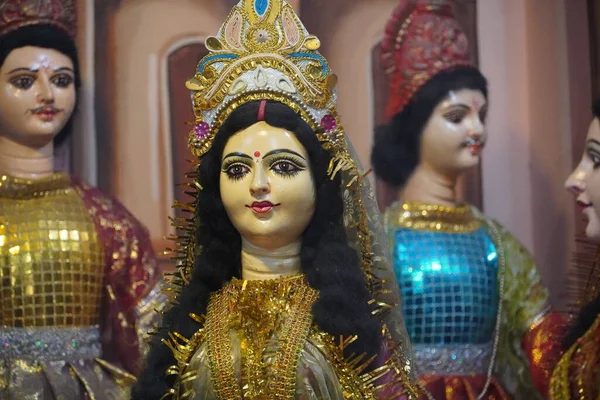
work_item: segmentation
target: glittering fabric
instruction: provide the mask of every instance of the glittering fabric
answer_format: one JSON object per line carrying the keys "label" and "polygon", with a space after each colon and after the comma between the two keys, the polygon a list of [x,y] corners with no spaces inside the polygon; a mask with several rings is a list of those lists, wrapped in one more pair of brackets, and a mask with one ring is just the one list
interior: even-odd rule
{"label": "glittering fabric", "polygon": [[393,251],[395,270],[404,304],[405,322],[413,345],[426,344],[446,345],[465,344],[479,344],[491,341],[494,328],[499,297],[498,288],[498,264],[495,246],[485,230],[481,229],[467,233],[430,232],[404,228],[398,228],[395,235],[395,245]]}
{"label": "glittering fabric", "polygon": [[4,400],[57,399],[72,400],[84,399],[88,400],[129,400],[129,391],[128,387],[133,381],[133,377],[113,367],[109,369],[103,364],[95,360],[80,360],[73,362],[62,361],[36,362],[21,360],[8,360],[0,359],[0,398]]}
{"label": "glittering fabric", "polygon": [[[455,376],[451,377],[437,376],[428,376],[422,377],[422,383],[435,400],[475,400],[482,391],[486,381],[485,375],[477,375],[475,376]],[[489,388],[484,399],[491,400],[512,400],[513,398],[510,394],[506,392],[501,383],[496,379],[492,378]],[[421,395],[420,400],[427,400],[426,395]]]}
{"label": "glittering fabric", "polygon": [[48,188],[41,187],[32,192],[5,177],[0,180],[1,193],[12,194],[11,198],[0,198],[0,278],[2,282],[0,289],[0,301],[2,305],[0,316],[0,325],[8,327],[58,327],[89,326],[98,324],[100,301],[102,294],[104,253],[93,223],[83,202],[77,193],[69,184],[68,177],[58,175],[46,181]]}
{"label": "glittering fabric", "polygon": [[556,312],[549,312],[547,311],[532,325],[530,329],[525,335],[523,341],[523,347],[528,357],[532,380],[544,398],[547,397],[549,381],[553,370],[561,356],[562,348],[560,345],[562,339],[567,331],[567,321],[565,317]]}
{"label": "glittering fabric", "polygon": [[600,314],[591,327],[562,357],[556,367],[552,375],[549,387],[549,399],[554,400],[600,400]]}
{"label": "glittering fabric", "polygon": [[75,328],[0,328],[0,358],[6,359],[37,360],[46,361],[92,359],[100,357],[101,353],[100,335],[99,326],[85,328],[81,327]]}
{"label": "glittering fabric", "polygon": [[157,317],[149,310],[161,310],[165,304],[165,297],[158,291],[153,289],[161,286],[162,275],[156,264],[156,257],[152,247],[148,231],[117,200],[106,195],[98,189],[75,181],[74,186],[83,200],[96,225],[97,231],[104,248],[105,274],[104,312],[101,323],[103,335],[103,358],[112,363],[123,366],[127,371],[137,374],[142,368],[142,355],[146,348],[146,343],[140,343],[140,338],[146,337],[147,332],[153,330]]}
{"label": "glittering fabric", "polygon": [[426,345],[418,344],[413,346],[415,354],[415,360],[420,370],[425,375],[439,375],[448,376],[457,375],[486,374],[491,359],[492,351],[492,343],[479,344],[441,345]]}
{"label": "glittering fabric", "polygon": [[[540,398],[547,384],[543,379],[546,362],[539,364],[541,350],[556,356],[562,326],[543,321],[554,313],[548,313],[548,292],[542,283],[530,255],[516,239],[496,222],[490,220],[470,206],[447,207],[418,203],[395,204],[386,211],[386,230],[394,251],[397,276],[402,291],[407,325],[416,349],[422,344],[429,347],[438,346],[437,354],[431,349],[428,357],[420,357],[426,362],[421,373],[422,383],[434,383],[438,394],[448,390],[461,395],[445,398],[475,398],[479,393],[475,381],[483,380],[479,389],[483,389],[489,364],[483,368],[484,356],[474,365],[469,378],[465,378],[466,369],[452,376],[451,371],[460,367],[450,364],[470,363],[477,351],[459,353],[455,346],[473,344],[475,350],[488,345],[498,335],[497,351],[490,380],[490,388],[483,398],[501,398],[506,393],[517,398]],[[493,328],[496,314],[500,318],[499,333]],[[498,315],[494,304],[498,305],[502,301],[502,313]],[[500,294],[499,285],[500,279],[504,280],[504,290]],[[433,354],[439,355],[438,362],[432,362]]]}
{"label": "glittering fabric", "polygon": [[127,398],[129,389],[135,378],[121,367],[133,372],[140,361],[141,344],[138,339],[138,330],[148,331],[153,318],[143,317],[160,296],[152,290],[159,277],[146,230],[119,204],[99,191],[72,181],[66,174],[55,174],[46,178],[33,181],[0,176],[0,339],[3,345],[0,351],[0,398],[15,399],[107,399]]}
{"label": "glittering fabric", "polygon": [[288,399],[321,400],[351,398],[356,399],[407,399],[409,394],[400,377],[386,376],[386,361],[382,362],[381,374],[371,376],[360,372],[366,360],[351,362],[341,354],[342,345],[334,338],[318,329],[312,322],[312,306],[319,293],[306,283],[303,275],[264,281],[243,281],[234,279],[222,289],[211,296],[207,312],[205,326],[183,345],[174,350],[180,361],[182,379],[177,390],[176,399]]}

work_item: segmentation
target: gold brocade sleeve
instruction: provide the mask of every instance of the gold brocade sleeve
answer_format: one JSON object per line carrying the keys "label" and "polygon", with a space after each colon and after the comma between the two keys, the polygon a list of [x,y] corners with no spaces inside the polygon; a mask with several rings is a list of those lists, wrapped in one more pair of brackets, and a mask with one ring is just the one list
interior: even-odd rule
{"label": "gold brocade sleeve", "polygon": [[[502,295],[503,309],[501,329],[495,371],[505,385],[520,396],[529,396],[526,398],[542,398],[553,362],[543,358],[541,351],[549,351],[556,355],[560,346],[560,335],[551,330],[550,324],[543,322],[551,315],[558,318],[557,314],[551,312],[549,302],[549,292],[543,283],[530,253],[518,240],[498,223],[486,220],[490,230],[495,233],[498,251],[502,251],[505,259],[504,272],[504,289]],[[562,324],[555,327],[562,329]]]}
{"label": "gold brocade sleeve", "polygon": [[560,360],[552,375],[549,388],[549,400],[555,400],[587,399],[594,400],[600,400],[600,314],[591,327],[563,356]]}
{"label": "gold brocade sleeve", "polygon": [[106,266],[104,284],[106,292],[104,297],[105,303],[102,323],[103,357],[108,361],[122,366],[135,375],[140,370],[145,347],[144,341],[140,342],[140,337],[150,330],[155,321],[152,311],[161,300],[156,286],[161,280],[162,275],[158,267],[147,229],[122,205],[118,201],[99,190],[77,182],[76,187],[86,205],[95,224],[104,249]]}

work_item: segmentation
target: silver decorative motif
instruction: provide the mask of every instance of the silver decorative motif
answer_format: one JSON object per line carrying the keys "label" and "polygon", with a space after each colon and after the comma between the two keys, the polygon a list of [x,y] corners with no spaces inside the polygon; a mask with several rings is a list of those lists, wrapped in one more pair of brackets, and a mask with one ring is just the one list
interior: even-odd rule
{"label": "silver decorative motif", "polygon": [[93,359],[101,356],[101,348],[99,326],[82,328],[0,328],[0,359],[13,359],[43,361],[74,360]]}
{"label": "silver decorative motif", "polygon": [[480,374],[485,376],[492,356],[492,342],[482,344],[448,345],[428,346],[430,345],[413,345],[417,370],[419,375],[425,375],[429,376],[434,375],[448,376]]}

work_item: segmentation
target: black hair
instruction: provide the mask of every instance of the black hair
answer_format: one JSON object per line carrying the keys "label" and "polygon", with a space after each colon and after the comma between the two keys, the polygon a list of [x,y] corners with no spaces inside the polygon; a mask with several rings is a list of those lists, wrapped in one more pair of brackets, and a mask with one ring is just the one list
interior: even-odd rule
{"label": "black hair", "polygon": [[[328,177],[327,170],[331,157],[319,142],[314,131],[297,113],[282,103],[268,101],[265,109],[264,120],[267,124],[293,132],[308,153],[313,172],[316,191],[315,213],[303,235],[300,254],[301,269],[309,285],[319,291],[319,298],[313,306],[313,319],[321,330],[335,336],[358,335],[358,340],[348,349],[348,353],[376,355],[381,344],[381,326],[377,318],[372,314],[373,308],[368,303],[370,296],[357,252],[348,244],[343,223],[343,201],[340,190],[339,176],[332,180]],[[204,156],[198,170],[199,181],[202,186],[196,205],[197,224],[195,231],[198,248],[204,249],[197,255],[191,279],[183,289],[176,302],[163,318],[162,325],[152,339],[145,369],[133,391],[133,399],[159,399],[173,384],[173,378],[164,376],[167,368],[176,363],[171,350],[160,341],[168,337],[168,332],[178,332],[189,339],[202,325],[190,318],[189,313],[200,315],[205,313],[210,294],[222,288],[224,284],[234,277],[240,277],[241,265],[241,237],[229,220],[222,202],[219,186],[221,159],[224,148],[230,136],[258,122],[259,101],[252,101],[239,106],[221,126],[210,149]]]}
{"label": "black hair", "polygon": [[[0,65],[1,67],[10,53],[15,49],[27,46],[31,46],[52,49],[60,52],[70,58],[73,64],[75,78],[74,82],[76,91],[81,85],[79,61],[75,42],[65,31],[49,24],[37,24],[22,27],[12,31],[0,37]],[[55,138],[55,143],[60,144],[69,136],[73,128],[73,114],[65,126]]]}
{"label": "black hair", "polygon": [[453,69],[443,71],[435,75],[420,88],[402,111],[393,116],[389,124],[381,125],[375,129],[374,144],[371,155],[371,161],[375,174],[388,184],[399,188],[405,185],[420,161],[420,146],[422,133],[436,106],[452,91],[467,89],[479,90],[487,98],[488,92],[486,79],[476,67],[458,67]]}
{"label": "black hair", "polygon": [[[600,313],[600,293],[596,298],[583,307],[574,323],[569,330],[563,341],[563,346],[565,350],[569,349],[580,337],[584,335],[594,322]],[[600,120],[600,97],[593,102],[592,110],[594,118]],[[600,266],[594,265],[594,268],[599,268]]]}

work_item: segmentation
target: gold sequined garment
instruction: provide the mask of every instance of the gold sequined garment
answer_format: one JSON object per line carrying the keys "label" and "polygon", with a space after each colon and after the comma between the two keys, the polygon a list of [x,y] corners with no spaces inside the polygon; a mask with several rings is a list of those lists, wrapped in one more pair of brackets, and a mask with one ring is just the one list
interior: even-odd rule
{"label": "gold sequined garment", "polygon": [[319,293],[307,284],[303,275],[264,281],[245,281],[234,279],[210,299],[204,328],[194,335],[181,354],[186,360],[182,372],[183,381],[176,398],[187,399],[286,399],[319,400],[352,398],[357,399],[378,399],[375,389],[363,379],[353,366],[346,362],[331,337],[320,331],[312,322],[312,306]]}
{"label": "gold sequined garment", "polygon": [[99,323],[99,309],[104,272],[104,253],[97,236],[94,224],[80,196],[71,186],[69,176],[57,174],[39,181],[27,181],[2,176],[0,183],[0,277],[2,284],[0,291],[0,300],[2,307],[0,314],[0,324],[4,327],[88,327]]}
{"label": "gold sequined garment", "polygon": [[25,180],[4,176],[0,176],[0,343],[0,398],[14,399],[95,398],[94,393],[101,393],[118,398],[125,395],[120,382],[110,377],[115,374],[124,380],[132,379],[127,374],[96,358],[101,355],[100,332],[100,311],[105,270],[105,256],[94,222],[81,196],[71,183],[70,177],[63,174],[55,174],[39,180]]}

